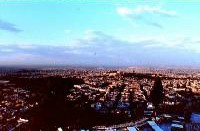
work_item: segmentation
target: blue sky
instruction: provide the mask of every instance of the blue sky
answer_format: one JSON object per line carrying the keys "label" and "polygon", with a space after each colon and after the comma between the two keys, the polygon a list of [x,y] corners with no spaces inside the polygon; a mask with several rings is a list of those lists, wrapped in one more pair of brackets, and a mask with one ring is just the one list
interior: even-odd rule
{"label": "blue sky", "polygon": [[200,2],[196,1],[188,2],[184,2],[179,0],[171,2],[166,0],[124,0],[122,3],[117,0],[104,1],[78,0],[74,1],[70,0],[44,0],[40,1],[24,0],[25,1],[14,0],[8,1],[4,0],[0,0],[0,65],[36,65],[45,64],[83,65],[95,65],[122,66],[145,65],[155,65],[200,66],[200,40],[199,36],[200,32],[200,18],[199,14],[200,10]]}

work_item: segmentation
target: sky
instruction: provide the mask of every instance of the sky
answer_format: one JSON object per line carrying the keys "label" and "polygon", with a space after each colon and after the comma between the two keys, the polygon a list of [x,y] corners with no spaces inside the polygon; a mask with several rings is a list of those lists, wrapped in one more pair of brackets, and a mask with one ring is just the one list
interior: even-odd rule
{"label": "sky", "polygon": [[143,0],[122,0],[124,1],[114,0],[52,0],[0,0],[0,65],[83,65],[106,66],[133,66],[137,65],[154,66],[200,66],[200,16],[200,1],[174,0]]}

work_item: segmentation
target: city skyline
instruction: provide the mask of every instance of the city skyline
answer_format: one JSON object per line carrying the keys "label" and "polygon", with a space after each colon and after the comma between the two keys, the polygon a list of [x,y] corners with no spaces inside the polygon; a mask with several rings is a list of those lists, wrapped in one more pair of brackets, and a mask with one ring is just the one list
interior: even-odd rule
{"label": "city skyline", "polygon": [[198,13],[200,10],[200,5],[197,1],[187,2],[175,1],[176,2],[152,0],[151,2],[145,0],[141,1],[137,0],[133,1],[128,0],[121,2],[113,0],[108,2],[104,1],[94,1],[92,2],[88,0],[68,1],[55,0],[50,1],[44,0],[42,2],[29,0],[20,2],[19,0],[7,1],[2,0],[0,3],[0,65],[68,65],[121,66],[144,65],[155,66],[159,65],[194,66],[200,66],[200,61],[198,58],[200,55],[200,48],[198,35],[200,32],[200,26],[198,26],[200,19]]}

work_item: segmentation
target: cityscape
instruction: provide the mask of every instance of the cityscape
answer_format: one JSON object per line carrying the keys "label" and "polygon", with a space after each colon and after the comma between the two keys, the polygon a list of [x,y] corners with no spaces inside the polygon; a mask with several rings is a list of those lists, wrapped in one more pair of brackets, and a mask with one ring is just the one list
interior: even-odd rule
{"label": "cityscape", "polygon": [[198,0],[120,0],[0,0],[0,131],[200,131],[200,28],[199,23],[200,1]]}
{"label": "cityscape", "polygon": [[[152,130],[199,130],[200,113],[200,70],[196,69],[174,69],[133,67],[117,69],[107,68],[99,68],[45,67],[32,69],[23,69],[19,68],[15,69],[2,68],[1,69],[0,83],[1,87],[1,130],[74,130],[134,130]],[[151,122],[157,123],[157,127],[152,126]]]}

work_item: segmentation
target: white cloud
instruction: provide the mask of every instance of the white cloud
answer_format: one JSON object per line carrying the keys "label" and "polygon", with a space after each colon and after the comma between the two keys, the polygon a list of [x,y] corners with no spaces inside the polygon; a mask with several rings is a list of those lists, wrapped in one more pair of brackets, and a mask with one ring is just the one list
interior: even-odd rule
{"label": "white cloud", "polygon": [[140,6],[134,9],[130,9],[126,7],[121,7],[117,8],[117,12],[121,15],[126,15],[124,16],[129,15],[140,15],[144,13],[158,14],[162,15],[171,16],[177,16],[177,12],[176,11],[168,10],[161,9],[161,7],[153,7],[145,5],[146,6]]}
{"label": "white cloud", "polygon": [[63,31],[67,34],[70,34],[72,31],[69,29],[67,29]]}
{"label": "white cloud", "polygon": [[155,27],[162,28],[162,26],[159,21],[158,18],[163,17],[174,17],[178,16],[178,13],[175,11],[171,10],[167,10],[163,9],[160,7],[156,6],[156,7],[146,5],[144,6],[139,6],[135,8],[131,9],[132,8],[122,7],[118,7],[116,11],[117,11],[118,14],[122,16],[130,19],[134,22],[139,21],[139,23],[144,23]]}
{"label": "white cloud", "polygon": [[2,48],[4,49],[0,49],[1,52],[9,53],[14,51],[13,50],[8,48]]}
{"label": "white cloud", "polygon": [[[150,63],[155,65],[161,63],[168,64],[188,64],[188,61],[197,61],[199,57],[200,53],[200,44],[199,46],[200,39],[196,38],[181,36],[158,36],[154,37],[136,36],[131,39],[122,39],[111,36],[98,31],[89,31],[83,36],[79,39],[74,40],[74,42],[64,45],[51,45],[47,46],[37,45],[29,45],[35,48],[22,48],[17,45],[1,45],[0,49],[5,51],[0,51],[0,62],[3,63],[38,63],[42,63],[46,64],[56,62],[62,64],[77,64],[106,65],[111,65],[116,64],[121,65],[142,64],[148,64]],[[4,52],[7,50],[12,50],[12,52]],[[88,35],[92,36],[88,40]]]}
{"label": "white cloud", "polygon": [[35,49],[36,47],[36,46],[28,44],[18,44],[18,48],[23,49]]}
{"label": "white cloud", "polygon": [[120,7],[116,9],[118,10],[117,11],[119,14],[124,16],[132,14],[132,10],[128,8],[124,7]]}

